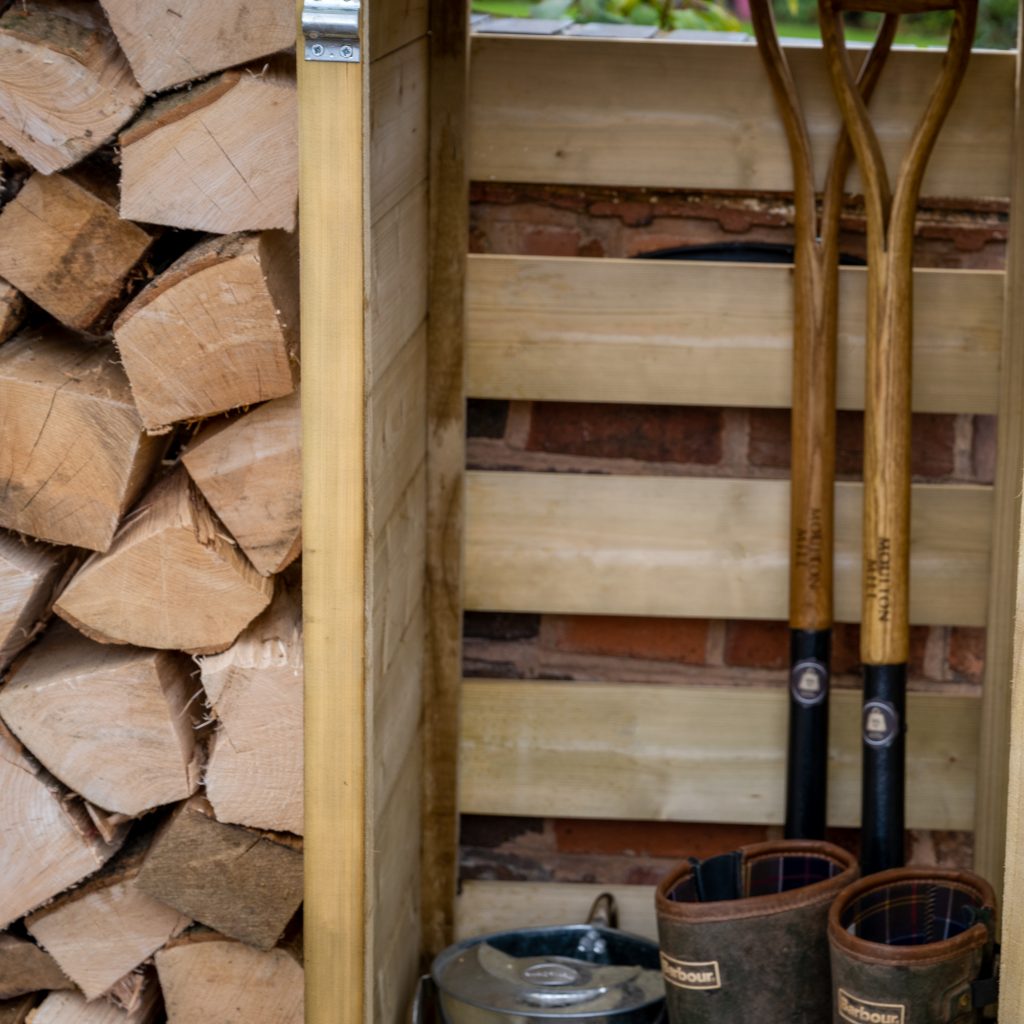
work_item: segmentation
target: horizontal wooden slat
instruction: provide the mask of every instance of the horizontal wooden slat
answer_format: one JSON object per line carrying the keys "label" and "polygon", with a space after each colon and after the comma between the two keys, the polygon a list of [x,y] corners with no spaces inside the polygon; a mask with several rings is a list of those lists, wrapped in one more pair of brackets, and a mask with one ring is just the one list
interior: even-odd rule
{"label": "horizontal wooden slat", "polygon": [[[460,752],[461,808],[465,813],[640,820],[663,820],[779,824],[783,822],[787,707],[786,688],[486,680],[464,682]],[[909,695],[907,755],[907,820],[910,828],[972,829],[979,712],[978,698],[917,693]],[[859,825],[861,758],[859,690],[835,690],[831,704],[828,822],[839,827]]]}
{"label": "horizontal wooden slat", "polygon": [[[777,407],[789,406],[791,394],[792,282],[789,266],[606,259],[470,256],[467,279],[467,350],[468,394],[485,398]],[[997,402],[1004,274],[990,271],[918,270],[915,275],[914,409],[923,412],[995,413]],[[862,409],[864,401],[865,270],[845,267],[841,275],[838,398],[840,409]]]}
{"label": "horizontal wooden slat", "polygon": [[656,940],[657,934],[654,910],[654,887],[641,885],[602,885],[594,884],[498,882],[470,880],[463,882],[456,906],[456,938],[460,940],[493,932],[516,928],[576,923],[585,922],[589,910],[597,896],[604,892],[612,892],[619,909],[619,926],[624,930]]}
{"label": "horizontal wooden slat", "polygon": [[[617,40],[478,36],[473,40],[470,97],[470,174],[476,180],[734,190],[791,190],[792,178],[788,149],[763,67],[753,43],[701,43],[670,40]],[[1010,118],[1013,110],[1014,53],[975,53],[963,86],[936,146],[922,187],[925,196],[1006,197],[1009,193]],[[872,115],[892,176],[940,66],[940,51],[903,50],[892,53],[872,103]],[[801,45],[787,50],[809,127],[819,179],[823,178],[839,120],[820,49]]]}
{"label": "horizontal wooden slat", "polygon": [[[477,610],[696,617],[786,619],[789,481],[477,472],[467,475],[466,607]],[[914,488],[912,502],[911,621],[920,624],[978,626],[985,625],[993,495],[988,487],[924,484]],[[858,622],[860,614],[861,485],[841,482],[836,493],[836,620]]]}

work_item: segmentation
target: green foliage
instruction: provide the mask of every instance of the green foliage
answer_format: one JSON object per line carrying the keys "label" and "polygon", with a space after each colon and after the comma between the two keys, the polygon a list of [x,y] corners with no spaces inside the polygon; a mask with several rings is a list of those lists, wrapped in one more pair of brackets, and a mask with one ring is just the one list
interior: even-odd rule
{"label": "green foliage", "polygon": [[665,29],[688,28],[728,31],[743,31],[743,24],[724,6],[715,0],[473,0],[472,9],[476,12],[512,17],[557,18],[570,17],[579,22],[597,22],[656,26]]}

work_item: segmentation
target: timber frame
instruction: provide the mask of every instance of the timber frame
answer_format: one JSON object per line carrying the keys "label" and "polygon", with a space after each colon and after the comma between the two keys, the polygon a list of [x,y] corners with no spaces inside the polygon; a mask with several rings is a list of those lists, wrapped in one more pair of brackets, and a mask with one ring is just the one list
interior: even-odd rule
{"label": "timber frame", "polygon": [[[569,918],[586,910],[591,887],[478,882],[456,889],[458,812],[693,820],[780,821],[785,700],[774,690],[751,688],[738,715],[729,688],[531,683],[461,679],[462,610],[785,618],[786,482],[465,473],[465,398],[788,406],[788,306],[779,268],[467,255],[467,179],[561,184],[787,190],[789,158],[753,44],[475,35],[470,41],[466,0],[363,0],[362,64],[299,62],[301,179],[306,710],[306,1015],[310,1024],[403,1021],[422,963],[457,934]],[[1010,685],[1024,674],[1024,591],[1018,592],[1024,407],[1024,218],[1012,217],[1007,271],[917,271],[916,411],[998,414],[996,487],[920,486],[914,500],[912,622],[988,626],[983,696],[917,694],[911,709],[908,822],[912,827],[975,829],[977,870],[1005,882],[1003,1014],[1024,1018],[1024,699]],[[924,194],[1010,197],[1014,211],[1024,205],[1022,62],[1012,54],[978,53],[929,168]],[[863,272],[845,270],[841,285],[840,407],[861,408]],[[854,822],[859,750],[848,703],[836,700],[830,821]],[[837,619],[855,620],[858,487],[844,483],[837,492]],[[801,47],[790,56],[816,132],[831,131],[821,55]],[[935,66],[933,53],[896,52],[887,71],[904,97]],[[653,917],[647,888],[618,888],[624,926],[645,932]],[[715,791],[696,795],[672,785],[695,764],[718,760]],[[898,125],[916,115],[887,97],[883,75],[876,116]],[[710,593],[701,576],[710,545],[728,582]],[[637,95],[648,103],[642,123],[627,116]],[[627,279],[633,305],[625,312],[615,290]],[[684,728],[666,731],[666,699]],[[570,718],[579,742],[550,726]],[[689,516],[689,543],[672,525]],[[610,751],[595,770],[594,742]],[[731,755],[742,742],[751,756],[741,763]],[[744,329],[757,306],[758,332]],[[677,325],[689,312],[691,337]]]}

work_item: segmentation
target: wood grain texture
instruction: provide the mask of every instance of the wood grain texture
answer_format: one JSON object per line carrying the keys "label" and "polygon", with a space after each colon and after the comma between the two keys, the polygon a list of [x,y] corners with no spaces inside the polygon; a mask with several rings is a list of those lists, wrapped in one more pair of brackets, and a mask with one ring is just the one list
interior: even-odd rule
{"label": "wood grain texture", "polygon": [[27,314],[27,305],[24,297],[12,284],[0,278],[0,344],[9,339],[22,325]]}
{"label": "wood grain texture", "polygon": [[157,837],[135,882],[139,889],[209,927],[266,951],[278,942],[302,900],[302,845],[289,837],[217,822],[205,798],[198,796],[181,805]]}
{"label": "wood grain texture", "polygon": [[364,247],[369,222],[364,186],[365,65],[298,62],[301,210],[301,288],[304,382],[302,386],[305,687],[306,900],[305,909],[306,1018],[310,1024],[355,1024],[368,1018],[367,953],[366,693],[364,689],[366,624],[364,439],[365,435],[364,280],[370,280]]}
{"label": "wood grain texture", "polygon": [[296,559],[301,551],[301,416],[298,393],[266,403],[236,420],[206,423],[181,457],[193,481],[259,572],[267,576],[279,572]]}
{"label": "wood grain texture", "polygon": [[101,838],[79,802],[67,799],[67,793],[35,762],[26,756],[20,746],[5,730],[0,729],[0,829],[6,838],[0,846],[0,871],[6,883],[0,888],[0,929],[9,924],[98,869],[117,851],[123,838],[123,829],[110,843]]}
{"label": "wood grain texture", "polygon": [[[782,688],[470,680],[464,684],[460,763],[462,813],[778,824],[783,823],[787,696]],[[971,828],[980,701],[972,697],[910,694],[910,714],[915,724],[908,737],[908,827],[942,829]],[[860,823],[860,691],[834,690],[831,699],[828,824],[849,827]]]}
{"label": "wood grain texture", "polygon": [[211,5],[200,0],[182,0],[171,8],[163,1],[100,0],[111,26],[139,84],[149,93],[159,92],[230,67],[287,49],[295,43],[295,28],[290,6],[275,0],[244,0],[240,3]]}
{"label": "wood grain texture", "polygon": [[97,3],[42,3],[35,0],[10,8],[0,19],[0,141],[10,146],[46,175],[74,164],[101,147],[133,116],[145,99]]}
{"label": "wood grain texture", "polygon": [[297,170],[297,125],[294,75],[276,65],[253,74],[228,71],[189,91],[174,94],[155,103],[120,138],[122,161],[121,216],[144,222],[218,233],[272,229],[293,230],[296,224]]}
{"label": "wood grain texture", "polygon": [[[1010,769],[1021,755],[1010,746],[1024,739],[1024,713],[1014,698],[1014,679],[1020,676],[1014,658],[1014,645],[1018,630],[1018,567],[1021,533],[1021,497],[1024,455],[1024,356],[1024,218],[1019,211],[1024,210],[1024,63],[1019,56],[1024,44],[1019,40],[1016,73],[1016,103],[1012,121],[1013,187],[1008,244],[996,449],[997,456],[992,549],[992,569],[988,603],[984,684],[982,694],[981,750],[977,783],[974,868],[994,884],[998,893],[1005,877],[1006,899],[1019,900],[1024,877],[1017,870],[1024,852],[1024,823],[1020,822],[1016,803],[1020,798],[1017,780]],[[1015,920],[1015,932],[1004,925],[1004,938],[1009,944],[1004,995],[1009,1012],[1024,1015],[1024,923],[1008,905],[1006,922]],[[1008,826],[1013,818],[1017,832]]]}
{"label": "wood grain texture", "polygon": [[300,593],[295,580],[290,587],[279,583],[276,598],[227,651],[200,660],[202,686],[217,727],[210,746],[204,776],[206,793],[218,820],[259,828],[303,834],[302,636]]}
{"label": "wood grain texture", "polygon": [[602,892],[612,892],[619,908],[620,926],[623,930],[658,941],[654,896],[654,886],[571,883],[544,883],[465,880],[462,885],[456,909],[456,936],[459,940],[491,932],[526,927],[559,925],[584,922],[594,901]]}
{"label": "wood grain texture", "polygon": [[181,420],[194,419],[288,395],[294,390],[298,356],[298,267],[296,238],[281,231],[256,235],[246,234],[206,240],[186,254],[149,286],[121,313],[114,326],[114,336],[139,412],[147,429],[156,431]]}
{"label": "wood grain texture", "polygon": [[166,652],[106,646],[92,642],[63,624],[50,630],[13,671],[0,694],[0,716],[34,756],[65,785],[106,811],[134,817],[161,805],[188,798],[199,785],[199,758],[188,708],[195,691],[189,660]]}
{"label": "wood grain texture", "polygon": [[[529,400],[688,404],[786,408],[791,405],[792,271],[783,266],[631,260],[470,255],[466,282],[467,386],[471,396]],[[1004,277],[1000,272],[919,270],[914,274],[915,314],[913,409],[920,412],[996,412],[999,391]],[[842,409],[864,408],[865,270],[845,267],[840,272],[837,404]]]}
{"label": "wood grain texture", "polygon": [[128,280],[154,239],[142,227],[120,218],[112,201],[88,187],[92,182],[78,176],[34,174],[0,214],[0,232],[5,240],[0,252],[0,274],[65,325],[79,331],[103,332]]}
{"label": "wood grain texture", "polygon": [[[562,613],[785,619],[786,611],[788,492],[787,481],[631,477],[472,472],[467,475],[466,608]],[[992,497],[991,488],[951,485],[921,485],[914,489],[911,622],[984,626],[990,552]],[[840,482],[836,495],[836,616],[839,621],[858,621],[861,486]]]}
{"label": "wood grain texture", "polygon": [[25,996],[13,998],[9,1000],[0,1000],[0,1024],[25,1024],[35,1007],[38,1000],[38,994],[34,992]]}
{"label": "wood grain texture", "polygon": [[115,873],[83,888],[30,916],[26,923],[29,932],[51,955],[89,1001],[106,993],[191,923],[188,917],[139,890],[134,884],[135,869]]}
{"label": "wood grain texture", "polygon": [[[566,37],[530,38],[476,36],[472,45],[469,141],[471,178],[554,184],[663,187],[741,191],[788,191],[792,183],[787,148],[767,78],[752,43],[697,43],[674,40],[604,40]],[[1007,197],[1011,187],[1005,122],[1013,106],[1013,54],[978,53],[922,183],[924,196]],[[890,171],[895,174],[909,129],[941,64],[941,52],[906,51],[893,53],[871,106]],[[839,120],[821,54],[813,46],[786,48],[810,132],[820,189]],[[635,96],[644,96],[644,118],[635,117]],[[859,180],[854,174],[847,188],[859,192]]]}
{"label": "wood grain texture", "polygon": [[462,542],[464,519],[466,352],[466,239],[468,235],[468,181],[466,155],[469,44],[466,2],[435,3],[431,10],[431,112],[429,312],[428,330],[427,569],[427,672],[424,683],[423,853],[422,928],[424,953],[435,954],[452,941],[456,895],[458,848],[457,748],[461,669],[462,595]]}
{"label": "wood grain texture", "polygon": [[151,982],[144,986],[135,1005],[129,1010],[114,1002],[100,999],[89,1002],[78,992],[56,992],[48,994],[35,1011],[31,1019],[33,1024],[150,1024],[157,1019],[160,1008],[160,992],[158,986]]}
{"label": "wood grain texture", "polygon": [[224,1024],[303,1024],[303,969],[292,956],[280,949],[263,952],[249,948],[241,943],[212,938],[208,941],[176,944],[157,953],[155,962],[164,996],[169,1024],[192,1024],[213,1019]]}
{"label": "wood grain texture", "polygon": [[0,524],[41,539],[101,551],[108,550],[125,509],[135,500],[166,447],[165,440],[146,436],[132,400],[127,380],[110,345],[93,347],[51,326],[26,331],[0,348],[0,425],[5,443],[0,446],[0,479],[4,484],[0,499]]}
{"label": "wood grain texture", "polygon": [[219,527],[182,467],[158,483],[142,500],[118,532],[107,554],[90,557],[70,582],[54,606],[56,613],[86,634],[102,643],[131,644],[143,647],[184,650],[196,654],[216,653],[227,648],[248,624],[271,603],[274,581],[260,575]]}
{"label": "wood grain texture", "polygon": [[16,534],[0,530],[0,671],[4,671],[14,658],[37,634],[49,617],[53,601],[63,584],[70,562],[70,552],[48,547]]}
{"label": "wood grain texture", "polygon": [[74,984],[61,970],[52,956],[30,940],[4,933],[0,935],[0,1000],[11,1000],[23,995],[43,990],[64,990],[73,988]]}

